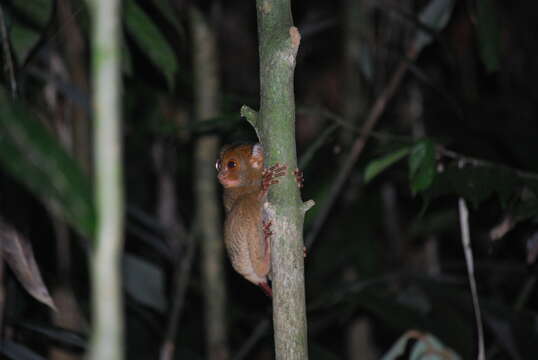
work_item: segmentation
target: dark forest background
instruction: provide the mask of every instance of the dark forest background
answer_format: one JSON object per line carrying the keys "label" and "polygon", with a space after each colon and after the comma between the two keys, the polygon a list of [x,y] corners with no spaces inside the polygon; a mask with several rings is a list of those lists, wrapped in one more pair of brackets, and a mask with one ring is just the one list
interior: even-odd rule
{"label": "dark forest background", "polygon": [[[318,204],[305,215],[305,240],[309,249],[305,264],[310,358],[315,359],[380,359],[405,333],[401,358],[419,358],[412,351],[430,341],[430,348],[451,349],[463,359],[476,358],[478,338],[462,238],[459,200],[466,202],[487,359],[534,359],[538,353],[538,323],[535,261],[538,254],[538,111],[537,22],[532,1],[505,2],[492,0],[292,1],[293,18],[302,35],[295,72],[296,128],[299,159],[304,176],[303,200],[312,199]],[[172,332],[176,359],[208,359],[207,334],[212,321],[205,309],[203,263],[195,223],[208,214],[199,213],[193,191],[199,179],[192,151],[200,137],[215,136],[221,144],[256,140],[254,131],[238,113],[243,104],[258,109],[259,83],[255,1],[124,0],[122,72],[124,182],[126,197],[126,233],[123,266],[128,359],[156,359],[173,322],[178,327]],[[3,259],[0,272],[1,352],[8,359],[82,359],[90,332],[88,259],[94,226],[89,28],[89,14],[85,2],[77,0],[5,0],[1,1],[0,145],[0,237]],[[235,273],[222,253],[225,321],[215,320],[227,333],[222,359],[271,359],[273,346],[269,298]],[[188,14],[194,7],[206,18],[217,38],[221,109],[216,117],[194,121],[194,75],[192,27]],[[349,162],[349,156],[361,135],[368,140],[339,192],[331,191],[331,185]],[[375,118],[372,132],[362,126],[371,116]],[[220,198],[212,199],[222,215]]]}

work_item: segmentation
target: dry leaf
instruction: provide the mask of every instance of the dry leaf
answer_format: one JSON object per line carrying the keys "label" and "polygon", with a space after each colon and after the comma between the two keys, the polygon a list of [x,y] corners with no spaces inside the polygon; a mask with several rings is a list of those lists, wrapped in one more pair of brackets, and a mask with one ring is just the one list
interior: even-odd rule
{"label": "dry leaf", "polygon": [[48,290],[43,281],[35,260],[31,246],[28,240],[21,235],[17,230],[0,219],[0,253],[4,260],[9,266],[19,281],[26,290],[31,295],[37,300],[50,307],[54,310],[56,310],[54,303],[50,295]]}

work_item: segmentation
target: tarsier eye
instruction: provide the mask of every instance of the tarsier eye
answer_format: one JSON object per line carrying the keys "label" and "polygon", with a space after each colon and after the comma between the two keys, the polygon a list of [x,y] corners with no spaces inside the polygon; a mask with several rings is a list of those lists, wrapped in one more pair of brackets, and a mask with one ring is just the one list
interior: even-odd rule
{"label": "tarsier eye", "polygon": [[227,165],[228,168],[235,168],[237,164],[236,162],[232,160],[233,161],[229,161]]}
{"label": "tarsier eye", "polygon": [[222,160],[218,159],[215,164],[215,167],[217,171],[220,171],[221,167],[221,161]]}

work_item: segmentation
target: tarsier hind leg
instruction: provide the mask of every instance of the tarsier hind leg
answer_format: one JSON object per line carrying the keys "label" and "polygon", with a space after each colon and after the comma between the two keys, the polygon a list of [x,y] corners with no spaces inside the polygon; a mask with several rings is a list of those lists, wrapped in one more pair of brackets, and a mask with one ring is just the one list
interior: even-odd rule
{"label": "tarsier hind leg", "polygon": [[[271,227],[271,221],[263,221],[262,230],[263,228],[263,239],[265,251],[263,262],[266,264],[268,269],[270,269],[271,263],[271,238],[272,234]],[[270,286],[267,281],[258,284],[267,296],[272,297],[272,290]]]}
{"label": "tarsier hind leg", "polygon": [[250,242],[251,246],[249,248],[251,258],[255,273],[261,277],[265,277],[268,275],[271,265],[271,238],[272,232],[270,228],[271,226],[271,222],[262,221],[262,228],[258,237],[257,241]]}

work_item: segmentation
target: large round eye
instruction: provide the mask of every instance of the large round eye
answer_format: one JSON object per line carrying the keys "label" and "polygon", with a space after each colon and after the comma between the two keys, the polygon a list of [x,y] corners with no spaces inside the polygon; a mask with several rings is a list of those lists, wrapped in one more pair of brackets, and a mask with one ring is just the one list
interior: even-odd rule
{"label": "large round eye", "polygon": [[234,168],[238,165],[237,164],[236,161],[232,160],[227,163],[227,166],[229,169]]}
{"label": "large round eye", "polygon": [[215,167],[217,171],[220,171],[221,167],[221,161],[222,160],[218,159],[215,164]]}

